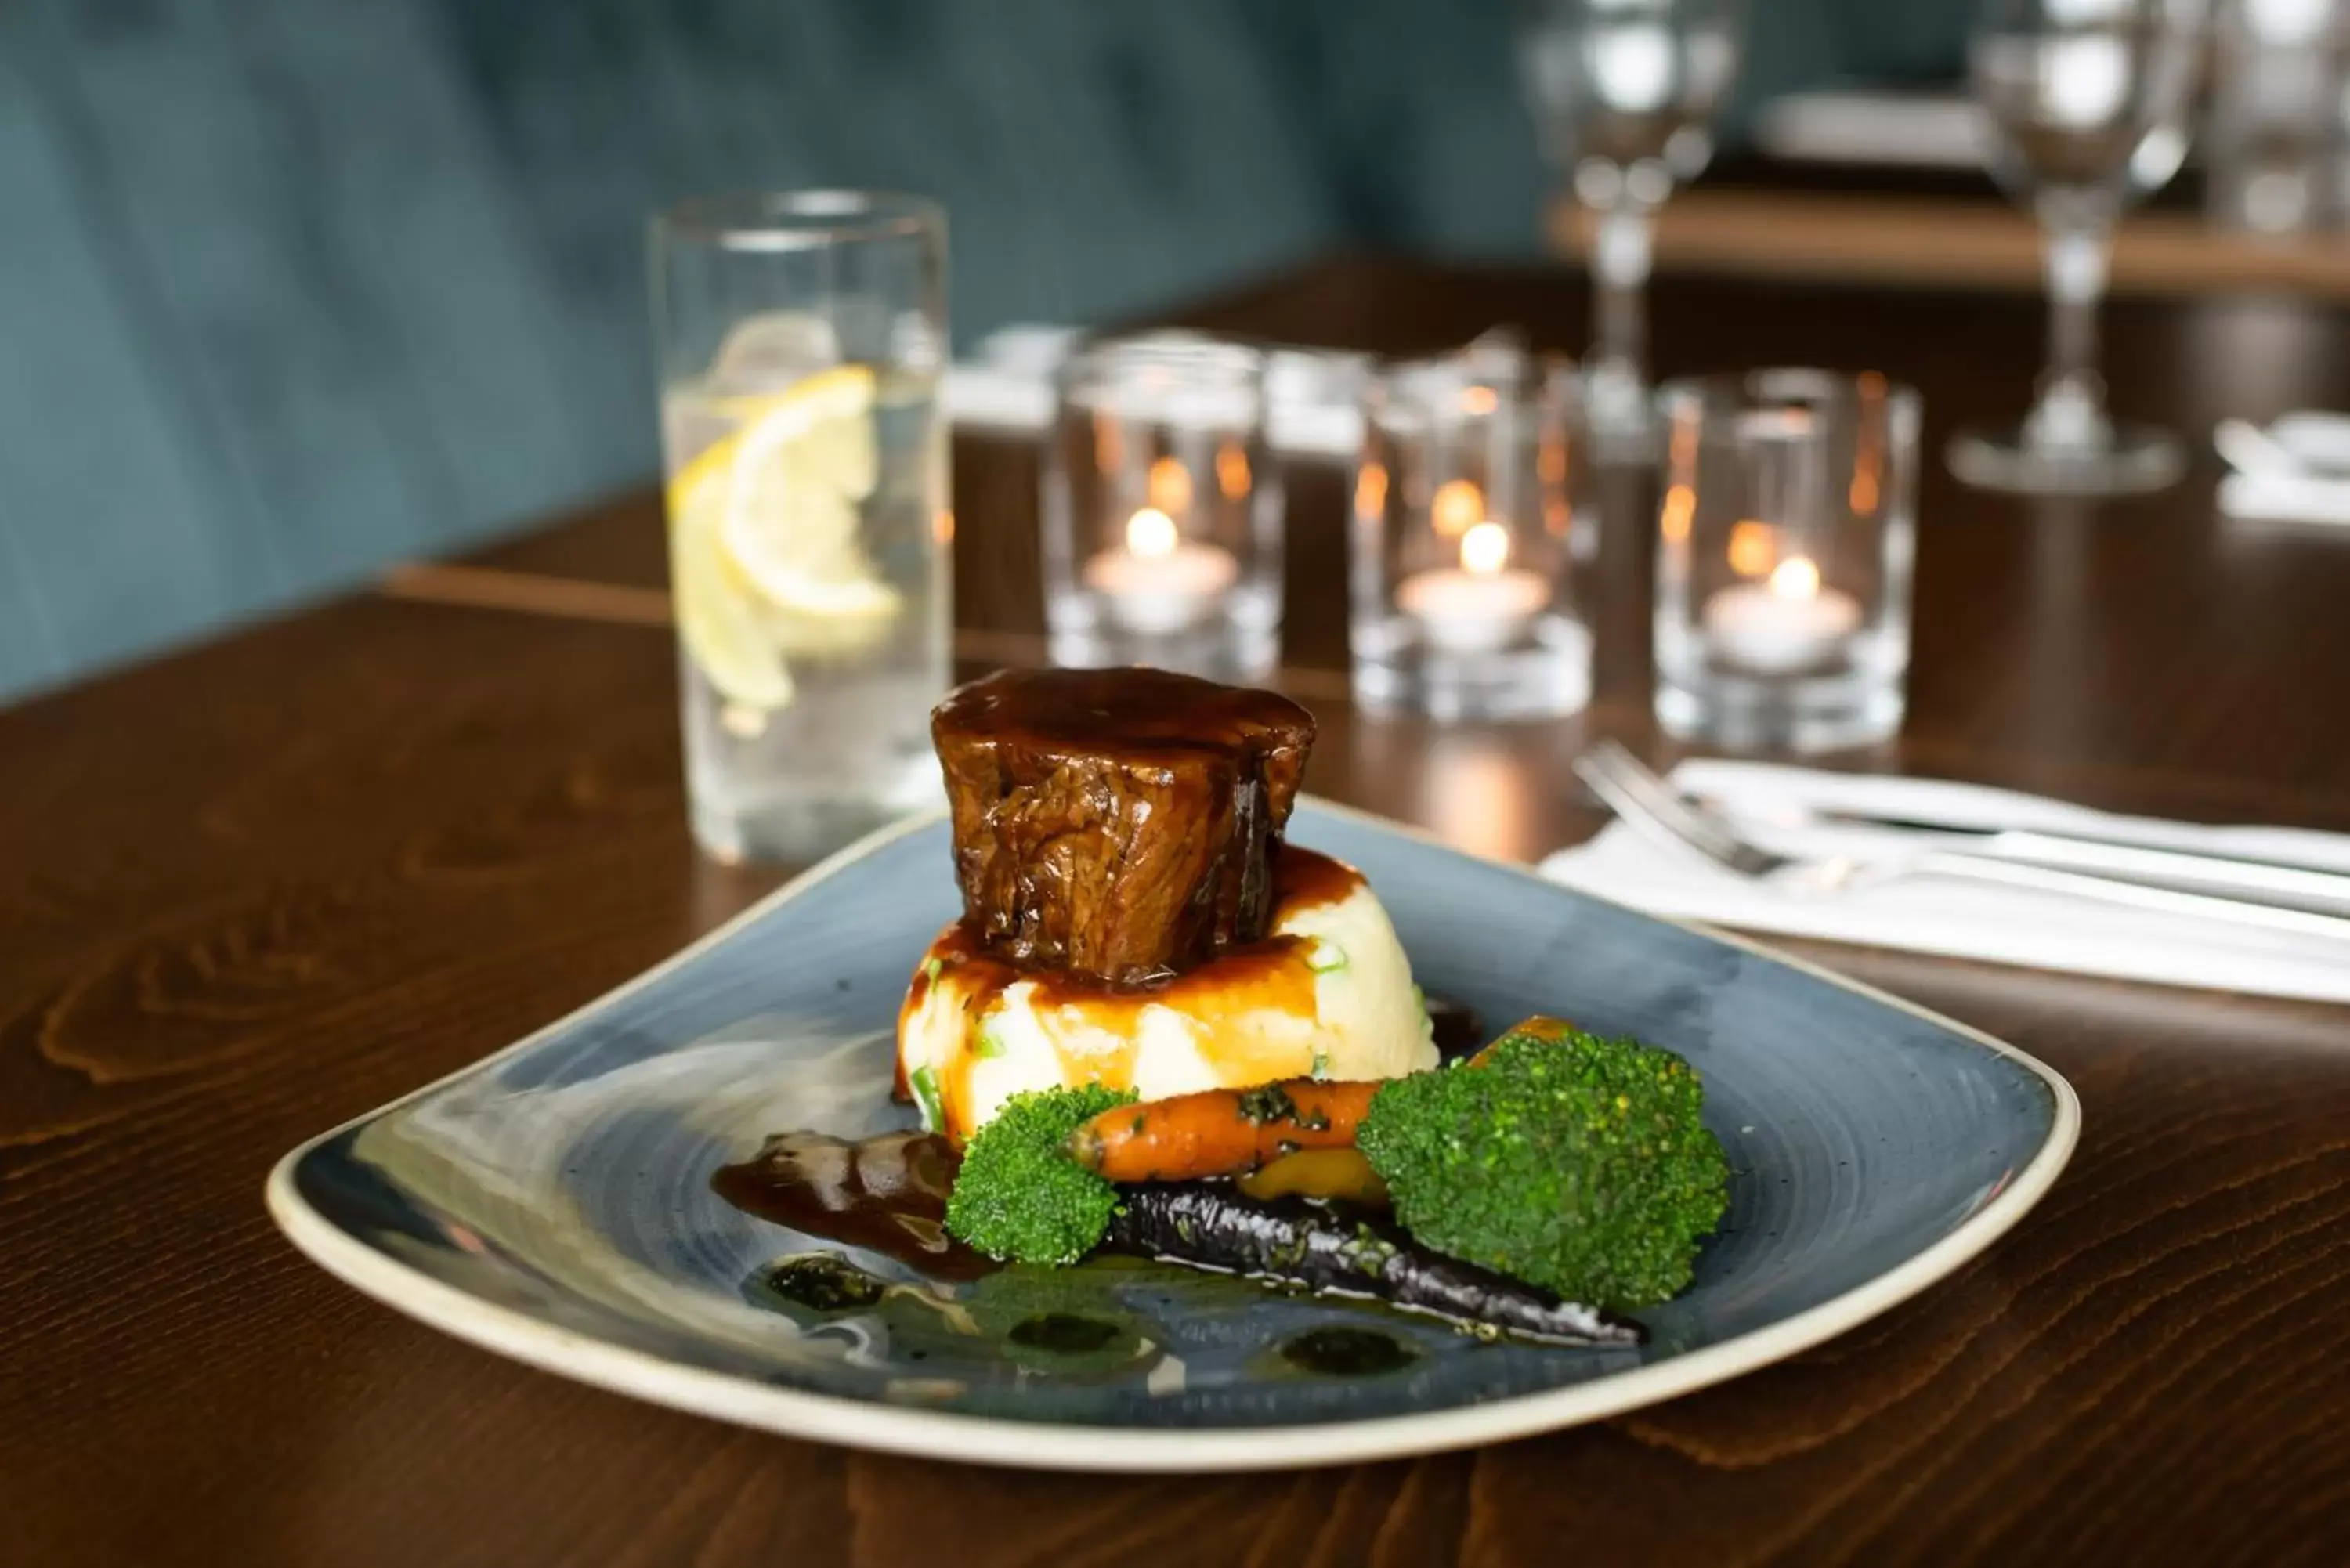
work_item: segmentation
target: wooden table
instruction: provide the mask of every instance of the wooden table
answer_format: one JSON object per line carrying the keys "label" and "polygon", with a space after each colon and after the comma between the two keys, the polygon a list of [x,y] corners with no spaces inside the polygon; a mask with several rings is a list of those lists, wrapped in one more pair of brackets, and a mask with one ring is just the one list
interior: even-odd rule
{"label": "wooden table", "polygon": [[[1409,1463],[1250,1478],[1070,1479],[868,1456],[719,1427],[522,1369],[411,1324],[328,1279],[276,1237],[260,1208],[262,1176],[286,1147],[515,1038],[648,966],[775,884],[697,859],[684,834],[655,504],[639,496],[494,550],[0,714],[0,1559],[29,1563],[1223,1563],[1609,1562],[2343,1562],[2350,1540],[2350,1012],[1820,947],[1811,954],[2016,1042],[2072,1077],[2087,1117],[2077,1158],[2041,1210],[1954,1279],[1839,1342],[1731,1385],[1590,1428]],[[2166,497],[2100,508],[1984,500],[1927,473],[1910,726],[1875,763],[2163,813],[2350,828],[2350,535],[2215,520],[2208,467]],[[1339,673],[1338,475],[1294,473],[1290,681],[1325,721],[1310,785],[1521,859],[1590,831],[1565,764],[1595,733],[1648,746],[1644,525],[1636,496],[1604,537],[1600,700],[1584,719],[1554,726],[1446,731],[1355,715]],[[1656,343],[1667,370],[1804,360],[1881,369],[1925,389],[1930,433],[2020,406],[2038,349],[2038,310],[1998,296],[1868,293],[1711,279],[1659,286]],[[2282,297],[2119,305],[2110,360],[2123,409],[2204,432],[2217,415],[2350,403],[2350,316]],[[1570,346],[1585,328],[1580,288],[1563,274],[1456,272],[1368,262],[1323,267],[1190,312],[1196,324],[1300,342],[1430,349],[1501,320]],[[965,441],[957,455],[966,650],[978,661],[1035,655],[1031,460],[1019,448]]]}

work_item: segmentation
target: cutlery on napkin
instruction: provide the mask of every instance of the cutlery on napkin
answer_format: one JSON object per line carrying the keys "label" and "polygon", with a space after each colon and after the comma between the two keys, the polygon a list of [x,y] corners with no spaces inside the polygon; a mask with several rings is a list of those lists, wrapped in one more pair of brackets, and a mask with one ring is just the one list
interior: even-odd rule
{"label": "cutlery on napkin", "polygon": [[2260,520],[2350,524],[2350,416],[2305,411],[2283,415],[2264,428],[2239,419],[2221,420],[2213,431],[2214,445],[2232,471],[2222,479],[2217,494],[2220,510],[2231,516]]}
{"label": "cutlery on napkin", "polygon": [[[2161,983],[2350,1002],[2350,944],[2324,938],[2235,929],[2173,915],[2114,908],[2044,892],[1972,886],[1918,877],[1821,897],[1748,880],[1613,824],[1587,843],[1550,857],[1541,870],[1556,880],[1662,915],[1771,932]],[[2012,792],[1934,780],[1834,774],[1762,763],[1691,760],[1669,775],[1676,788],[1731,817],[1743,834],[1774,851],[1796,855],[1881,855],[1914,847],[1935,828],[1976,833],[2012,828],[2090,836],[2350,874],[2350,836],[2282,828],[2206,826],[2116,815]]]}

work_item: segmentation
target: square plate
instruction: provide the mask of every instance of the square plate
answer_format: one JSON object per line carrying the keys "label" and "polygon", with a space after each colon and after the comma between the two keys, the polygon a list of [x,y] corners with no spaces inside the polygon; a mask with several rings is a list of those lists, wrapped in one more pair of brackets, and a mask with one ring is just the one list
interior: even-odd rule
{"label": "square plate", "polygon": [[[2045,1194],[2074,1146],[2078,1102],[2059,1075],[2009,1046],[1885,996],[1721,937],[1648,918],[1322,802],[1298,808],[1289,836],[1361,868],[1388,910],[1421,985],[1501,1023],[1542,1012],[1669,1047],[1695,1064],[1733,1172],[1730,1211],[1683,1296],[1643,1314],[1651,1341],[1637,1352],[1489,1342],[1372,1304],[1291,1295],[1171,1266],[1095,1262],[1073,1271],[1007,1270],[952,1289],[927,1286],[884,1260],[859,1259],[908,1284],[870,1312],[814,1315],[762,1294],[762,1265],[795,1251],[835,1248],[739,1211],[712,1192],[712,1174],[775,1132],[807,1127],[855,1137],[910,1121],[888,1097],[896,1011],[914,964],[958,907],[943,818],[913,822],[855,846],[656,970],[522,1043],[293,1151],[269,1179],[270,1211],[298,1248],[359,1290],[443,1330],[543,1368],[688,1410],[806,1438],[977,1462],[1133,1470],[1261,1468],[1367,1459],[1502,1439],[1607,1416],[1716,1382],[1804,1349],[1905,1299],[1979,1252]],[[1277,1353],[1295,1334],[1334,1324],[1376,1328],[1402,1345],[1399,1366],[1341,1377],[1306,1376]],[[1113,1324],[1083,1349],[1022,1347],[1002,1326],[1051,1310]]]}

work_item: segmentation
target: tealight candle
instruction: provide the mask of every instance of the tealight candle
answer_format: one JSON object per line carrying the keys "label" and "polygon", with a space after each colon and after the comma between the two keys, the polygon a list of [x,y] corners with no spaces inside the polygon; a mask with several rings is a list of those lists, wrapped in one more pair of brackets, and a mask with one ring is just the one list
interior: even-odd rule
{"label": "tealight candle", "polygon": [[1195,622],[1238,581],[1238,564],[1231,553],[1220,547],[1182,539],[1173,520],[1160,508],[1147,506],[1136,512],[1127,523],[1125,545],[1098,553],[1086,563],[1082,575],[1085,586],[1103,597],[1111,618],[1129,633],[1160,637],[1182,630]]}
{"label": "tealight candle", "polygon": [[1416,622],[1426,641],[1442,652],[1460,654],[1492,652],[1520,639],[1528,624],[1552,599],[1549,584],[1535,572],[1507,566],[1511,538],[1505,525],[1490,520],[1476,523],[1461,535],[1461,567],[1417,572],[1397,586],[1395,604]]}
{"label": "tealight candle", "polygon": [[1804,556],[1793,556],[1777,563],[1764,582],[1742,584],[1713,594],[1703,606],[1702,622],[1713,648],[1730,660],[1753,670],[1774,674],[1786,673],[1822,662],[1860,627],[1861,607],[1852,596],[1833,588],[1823,588],[1817,566]]}

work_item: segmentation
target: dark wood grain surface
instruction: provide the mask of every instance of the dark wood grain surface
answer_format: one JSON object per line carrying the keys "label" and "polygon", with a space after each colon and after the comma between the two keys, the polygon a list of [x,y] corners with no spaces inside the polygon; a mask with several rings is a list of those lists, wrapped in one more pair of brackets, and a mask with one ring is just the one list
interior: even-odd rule
{"label": "dark wood grain surface", "polygon": [[[2350,1546],[2350,1012],[1817,946],[1806,953],[2019,1043],[2071,1076],[2085,1107],[2081,1151],[2044,1206],[1975,1265],[1853,1335],[1734,1384],[1587,1429],[1416,1462],[1251,1478],[1073,1479],[861,1455],[727,1428],[528,1372],[413,1324],[328,1280],[275,1236],[258,1200],[266,1168],[290,1144],[481,1055],[621,981],[774,886],[777,874],[707,866],[684,834],[656,510],[637,497],[524,540],[0,715],[0,1562],[286,1563],[1223,1563],[2344,1562]],[[1968,495],[1930,471],[1924,494],[1913,719],[1901,741],[1860,762],[2047,790],[2134,810],[2350,828],[2350,535],[2219,521],[2207,470],[2163,498],[2106,507],[2038,506]],[[1342,482],[1308,467],[1295,472],[1288,673],[1325,721],[1311,787],[1430,826],[1472,849],[1524,859],[1591,830],[1565,765],[1598,732],[1657,751],[1646,708],[1644,495],[1627,479],[1604,540],[1600,701],[1564,725],[1446,731],[1357,715],[1343,699],[1342,610],[1331,596]],[[1931,434],[2021,405],[2039,342],[2030,303],[1994,296],[1868,293],[1710,281],[1659,289],[1658,356],[1671,371],[1788,359],[1879,368],[1925,389]],[[2350,403],[2350,317],[2285,299],[2214,297],[2117,307],[2112,360],[2120,404],[2202,431],[2217,415]],[[1500,320],[1570,345],[1584,327],[1572,279],[1359,263],[1325,267],[1192,312],[1201,326],[1394,350],[1439,347]],[[959,594],[973,661],[1034,656],[1033,472],[1017,446],[958,444]]]}

